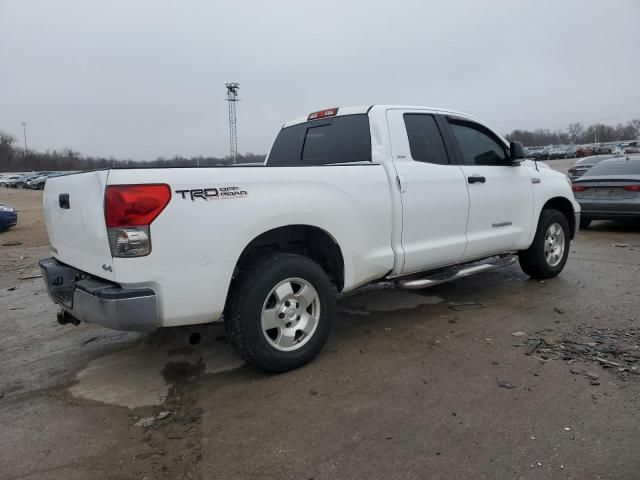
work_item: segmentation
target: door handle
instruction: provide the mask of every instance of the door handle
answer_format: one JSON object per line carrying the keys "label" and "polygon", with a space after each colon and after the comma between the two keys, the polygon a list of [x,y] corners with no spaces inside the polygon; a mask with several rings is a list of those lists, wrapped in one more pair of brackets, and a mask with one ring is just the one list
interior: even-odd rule
{"label": "door handle", "polygon": [[484,183],[486,182],[486,178],[484,176],[474,175],[473,175],[468,177],[468,182],[469,184],[480,183]]}
{"label": "door handle", "polygon": [[398,190],[402,193],[406,192],[406,182],[405,178],[401,175],[397,174],[396,178],[396,182]]}

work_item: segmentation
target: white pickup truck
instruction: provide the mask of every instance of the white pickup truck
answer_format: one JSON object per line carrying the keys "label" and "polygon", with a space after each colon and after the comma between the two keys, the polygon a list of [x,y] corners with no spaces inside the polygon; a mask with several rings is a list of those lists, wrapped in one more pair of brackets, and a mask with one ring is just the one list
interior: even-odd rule
{"label": "white pickup truck", "polygon": [[320,351],[330,332],[335,295],[378,280],[393,280],[402,289],[423,288],[514,262],[517,257],[524,272],[535,278],[549,278],[561,273],[579,223],[579,209],[566,176],[524,159],[523,146],[506,140],[483,123],[469,115],[442,109],[402,106],[369,106],[327,109],[284,124],[264,164],[244,167],[109,169],[51,178],[44,189],[44,211],[53,257],[40,262],[51,298],[62,307],[58,317],[61,323],[89,322],[120,330],[144,330],[224,320],[229,337],[237,352],[249,362],[269,371],[284,371],[304,365]]}

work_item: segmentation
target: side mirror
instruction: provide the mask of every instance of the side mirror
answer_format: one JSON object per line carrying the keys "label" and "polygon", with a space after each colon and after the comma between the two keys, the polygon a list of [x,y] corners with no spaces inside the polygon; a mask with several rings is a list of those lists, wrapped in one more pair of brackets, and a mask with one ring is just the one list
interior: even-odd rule
{"label": "side mirror", "polygon": [[521,143],[513,140],[510,144],[510,158],[513,163],[518,163],[526,157],[526,153],[524,147]]}

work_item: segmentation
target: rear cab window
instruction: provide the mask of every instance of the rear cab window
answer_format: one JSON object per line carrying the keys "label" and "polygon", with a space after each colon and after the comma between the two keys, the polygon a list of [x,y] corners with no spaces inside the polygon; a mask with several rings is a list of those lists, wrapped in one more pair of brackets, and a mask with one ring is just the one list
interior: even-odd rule
{"label": "rear cab window", "polygon": [[427,163],[447,165],[450,163],[442,136],[438,127],[434,116],[429,114],[409,113],[403,114],[411,155],[414,160]]}
{"label": "rear cab window", "polygon": [[283,128],[278,134],[267,160],[267,166],[306,166],[361,162],[371,162],[371,140],[369,126],[369,117],[365,114],[354,114],[313,120]]}

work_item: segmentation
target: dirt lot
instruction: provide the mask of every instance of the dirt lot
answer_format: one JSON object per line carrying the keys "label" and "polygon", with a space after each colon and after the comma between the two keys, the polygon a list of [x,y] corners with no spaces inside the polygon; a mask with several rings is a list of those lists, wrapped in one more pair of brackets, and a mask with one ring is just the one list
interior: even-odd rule
{"label": "dirt lot", "polygon": [[0,202],[11,205],[19,209],[19,223],[13,228],[5,232],[1,233],[0,239],[2,244],[14,241],[20,241],[22,247],[29,247],[46,246],[48,242],[45,224],[42,213],[42,191],[10,189],[0,187]]}
{"label": "dirt lot", "polygon": [[[19,227],[0,235],[0,245],[17,240],[23,244],[0,247],[0,301],[2,317],[0,352],[0,479],[353,479],[465,479],[638,479],[640,430],[640,226],[598,222],[576,237],[566,269],[560,277],[546,282],[531,281],[516,266],[415,293],[397,291],[384,285],[342,297],[333,335],[321,355],[311,365],[288,374],[268,375],[241,363],[228,346],[220,326],[192,329],[172,329],[148,335],[117,332],[87,325],[61,327],[55,323],[55,307],[47,298],[37,271],[37,260],[48,255],[40,208],[41,192],[0,190],[0,200],[20,208]],[[188,342],[196,332],[204,339],[196,346]]]}

